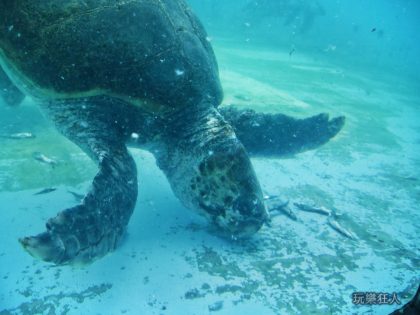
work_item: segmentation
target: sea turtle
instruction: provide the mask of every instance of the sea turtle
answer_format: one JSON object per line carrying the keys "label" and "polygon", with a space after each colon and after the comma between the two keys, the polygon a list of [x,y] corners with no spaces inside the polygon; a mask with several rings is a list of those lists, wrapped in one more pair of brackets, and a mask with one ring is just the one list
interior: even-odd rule
{"label": "sea turtle", "polygon": [[245,148],[253,154],[279,155],[298,152],[325,143],[340,130],[344,122],[342,117],[331,120],[323,114],[299,121],[283,115],[259,114],[253,111],[228,108],[218,110],[222,95],[216,60],[205,31],[197,18],[183,0],[68,0],[1,0],[0,5],[0,57],[1,67],[7,75],[3,80],[39,101],[41,108],[54,122],[59,130],[98,163],[99,171],[93,181],[91,189],[79,205],[66,209],[47,222],[46,231],[36,236],[23,238],[19,241],[30,254],[43,260],[57,264],[89,262],[115,249],[122,236],[135,206],[138,189],[135,163],[126,148],[126,144],[138,146],[150,150],[168,179],[175,194],[186,207],[194,209],[208,218],[227,236],[245,237],[257,232],[268,218],[260,186]]}

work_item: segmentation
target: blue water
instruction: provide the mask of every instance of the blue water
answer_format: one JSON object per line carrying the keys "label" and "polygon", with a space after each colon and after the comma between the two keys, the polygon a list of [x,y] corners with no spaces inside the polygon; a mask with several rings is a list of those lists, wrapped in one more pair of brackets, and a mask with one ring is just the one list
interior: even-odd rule
{"label": "blue water", "polygon": [[[38,136],[34,139],[15,140],[0,138],[0,279],[0,314],[349,314],[388,314],[401,305],[355,305],[351,300],[353,292],[396,293],[402,304],[410,300],[420,283],[420,210],[420,63],[419,2],[406,0],[378,1],[336,1],[190,0],[191,5],[202,21],[216,53],[225,94],[222,106],[236,105],[268,113],[281,113],[301,118],[322,112],[346,116],[346,125],[336,137],[320,148],[283,159],[261,157],[252,159],[258,178],[265,193],[332,210],[339,214],[337,221],[356,237],[352,240],[332,229],[324,215],[296,210],[297,222],[284,215],[274,216],[271,227],[265,227],[248,242],[237,244],[219,238],[210,231],[205,220],[187,209],[177,200],[151,154],[140,150],[131,150],[139,171],[139,198],[124,241],[117,250],[90,265],[81,267],[63,266],[58,267],[33,259],[19,245],[17,238],[42,231],[46,220],[76,202],[70,191],[85,193],[96,171],[96,167],[83,152],[56,131],[54,127],[42,114],[34,101],[27,97],[21,106],[13,108],[0,104],[0,134],[31,132]],[[59,161],[54,169],[31,158],[35,150]],[[48,194],[33,195],[48,186],[58,189]]]}

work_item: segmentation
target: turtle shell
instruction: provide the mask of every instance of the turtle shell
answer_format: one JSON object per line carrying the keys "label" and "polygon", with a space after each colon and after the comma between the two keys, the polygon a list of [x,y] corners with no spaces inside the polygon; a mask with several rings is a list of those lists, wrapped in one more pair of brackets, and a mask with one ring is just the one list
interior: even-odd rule
{"label": "turtle shell", "polygon": [[0,61],[2,66],[13,80],[29,93],[39,98],[56,99],[107,95],[120,98],[153,112],[157,112],[196,104],[205,101],[217,106],[220,101],[222,94],[218,76],[217,64],[206,34],[201,24],[183,0],[71,0],[67,1],[55,0],[1,0],[0,5]]}

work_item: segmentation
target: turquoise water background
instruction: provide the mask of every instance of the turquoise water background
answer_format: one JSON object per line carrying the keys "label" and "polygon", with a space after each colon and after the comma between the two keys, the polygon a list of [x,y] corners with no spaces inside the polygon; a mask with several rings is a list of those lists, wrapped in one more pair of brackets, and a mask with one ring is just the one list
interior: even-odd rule
{"label": "turquoise water background", "polygon": [[[340,213],[339,222],[356,235],[358,240],[347,239],[329,227],[324,216],[297,211],[298,222],[281,215],[275,217],[271,228],[265,227],[249,242],[236,244],[223,240],[212,234],[204,220],[182,206],[173,194],[150,153],[131,149],[139,170],[139,198],[123,244],[113,253],[86,267],[56,267],[35,260],[22,250],[17,241],[18,237],[42,231],[46,220],[60,210],[77,203],[69,191],[85,193],[97,168],[77,147],[61,136],[43,116],[34,102],[28,98],[17,109],[0,105],[0,134],[31,131],[38,137],[24,140],[0,139],[0,288],[0,314],[347,314],[388,314],[399,305],[355,306],[350,295],[357,291],[397,293],[402,303],[406,303],[414,294],[420,282],[420,170],[420,66],[418,58],[420,54],[420,3],[416,1],[277,1],[255,1],[189,0],[204,23],[218,58],[221,78],[225,93],[223,106],[238,105],[259,111],[304,117],[327,111],[331,116],[346,115],[346,124],[338,136],[321,148],[284,159],[257,158],[252,160],[265,194],[281,196],[295,202],[324,206]],[[36,150],[59,161],[54,168],[34,160],[32,155]],[[56,192],[37,196],[33,194],[47,187],[56,187]]]}

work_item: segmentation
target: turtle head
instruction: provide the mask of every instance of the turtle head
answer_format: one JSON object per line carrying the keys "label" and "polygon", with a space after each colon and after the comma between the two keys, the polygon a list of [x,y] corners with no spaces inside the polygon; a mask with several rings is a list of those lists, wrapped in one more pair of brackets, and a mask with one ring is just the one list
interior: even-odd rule
{"label": "turtle head", "polygon": [[214,107],[210,106],[206,108],[196,108],[181,112],[166,122],[167,131],[161,138],[164,145],[160,145],[154,152],[159,166],[166,174],[174,192],[186,207],[196,210],[207,217],[219,227],[223,234],[233,238],[251,236],[268,220],[268,215],[263,202],[263,195],[252,165],[244,147],[237,138],[232,128],[222,117]]}
{"label": "turtle head", "polygon": [[223,150],[213,152],[202,160],[194,176],[191,180],[191,194],[195,197],[199,207],[220,229],[224,235],[234,238],[246,237],[251,235],[258,231],[263,224],[268,220],[268,215],[264,204],[263,195],[252,165],[244,148],[241,144],[235,141],[237,143],[230,143],[229,149],[225,147]]}

